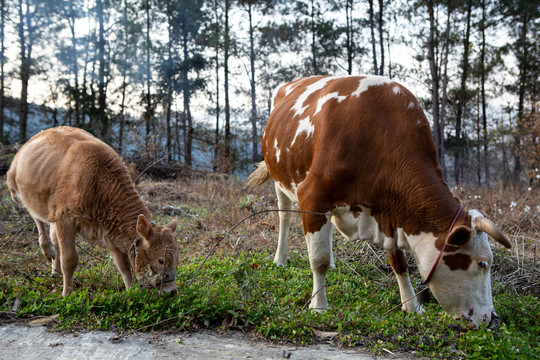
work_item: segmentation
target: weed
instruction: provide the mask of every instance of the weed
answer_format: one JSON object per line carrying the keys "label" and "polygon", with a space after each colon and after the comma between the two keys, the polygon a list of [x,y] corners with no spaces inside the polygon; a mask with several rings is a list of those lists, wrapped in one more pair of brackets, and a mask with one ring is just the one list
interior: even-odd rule
{"label": "weed", "polygon": [[[513,213],[510,222],[510,203],[517,198],[502,200],[482,193],[480,198],[489,203],[496,202],[497,206],[489,216],[497,214],[500,207],[508,217],[495,219],[519,246],[511,252],[495,251],[493,282],[494,304],[504,323],[496,330],[468,328],[466,324],[447,316],[436,302],[425,303],[425,315],[419,316],[392,309],[400,304],[398,288],[382,251],[365,242],[348,242],[335,235],[336,268],[328,272],[327,293],[332,309],[324,313],[313,313],[307,308],[311,295],[311,273],[298,215],[294,216],[290,239],[289,264],[281,268],[271,262],[276,244],[278,222],[276,214],[263,214],[249,219],[231,233],[229,241],[222,241],[194,279],[195,273],[212,247],[230,227],[254,211],[264,210],[275,202],[271,187],[265,185],[248,195],[236,179],[194,179],[189,182],[158,183],[159,192],[150,184],[142,183],[139,189],[159,205],[155,212],[166,222],[171,216],[167,212],[170,205],[183,210],[178,231],[182,257],[177,276],[179,293],[174,297],[157,296],[156,292],[136,286],[127,291],[108,253],[102,245],[82,241],[77,244],[81,260],[75,276],[75,292],[66,298],[61,297],[61,277],[50,277],[50,266],[40,253],[31,219],[9,199],[5,188],[0,189],[0,219],[5,225],[0,236],[0,312],[8,314],[17,298],[21,303],[16,316],[22,320],[38,316],[60,315],[55,325],[56,329],[102,329],[192,331],[202,328],[238,329],[271,340],[305,344],[320,341],[328,341],[341,346],[366,346],[375,353],[386,351],[404,351],[435,358],[495,358],[528,359],[538,358],[540,350],[537,340],[540,336],[538,286],[535,249],[537,224],[533,215],[521,218]],[[535,200],[528,198],[520,203],[523,210]],[[480,207],[479,199],[471,198],[469,206]]]}

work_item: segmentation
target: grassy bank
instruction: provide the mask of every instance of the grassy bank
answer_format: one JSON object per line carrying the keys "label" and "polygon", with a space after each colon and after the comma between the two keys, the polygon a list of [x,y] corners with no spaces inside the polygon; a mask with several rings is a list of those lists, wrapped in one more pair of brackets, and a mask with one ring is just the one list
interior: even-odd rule
{"label": "grassy bank", "polygon": [[[221,242],[198,274],[194,276],[204,257],[228,229],[254,211],[275,208],[275,201],[270,185],[255,190],[243,191],[241,181],[224,178],[200,178],[176,182],[143,182],[137,187],[148,201],[157,221],[166,222],[174,215],[180,219],[178,234],[182,249],[178,280],[179,294],[174,298],[157,296],[154,292],[136,287],[126,292],[110,257],[99,243],[78,242],[78,249],[81,260],[75,276],[75,293],[65,299],[61,298],[62,279],[51,277],[49,265],[40,252],[33,223],[24,210],[11,201],[2,182],[0,209],[1,232],[0,245],[0,322],[33,320],[43,316],[59,314],[54,326],[59,329],[116,329],[130,331],[192,331],[202,328],[243,330],[263,339],[301,343],[327,341],[343,346],[366,346],[375,353],[398,351],[437,358],[512,358],[533,359],[539,357],[540,311],[537,256],[540,210],[535,208],[539,200],[533,192],[498,195],[497,191],[457,190],[467,205],[478,208],[500,225],[515,245],[511,252],[494,245],[496,265],[493,270],[494,304],[503,322],[498,330],[471,329],[464,323],[447,316],[434,300],[426,304],[423,317],[400,311],[398,287],[382,251],[365,242],[348,243],[336,234],[336,268],[329,271],[327,290],[331,310],[324,313],[312,313],[308,308],[311,292],[311,275],[299,219],[295,217],[291,233],[289,264],[280,268],[271,262],[276,244],[278,223],[276,214],[264,214],[246,220]],[[21,301],[16,313],[9,313],[17,298]]]}

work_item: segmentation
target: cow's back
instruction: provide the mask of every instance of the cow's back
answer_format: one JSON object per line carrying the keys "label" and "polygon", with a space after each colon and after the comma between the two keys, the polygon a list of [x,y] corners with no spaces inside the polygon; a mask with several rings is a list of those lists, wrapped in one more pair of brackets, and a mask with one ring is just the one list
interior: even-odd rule
{"label": "cow's back", "polygon": [[[418,203],[427,196],[415,197],[410,189],[425,189],[431,182],[438,192],[448,199],[448,207],[455,204],[442,177],[431,135],[430,126],[416,98],[404,87],[386,78],[374,76],[364,77],[346,76],[342,77],[314,77],[302,79],[281,86],[275,93],[273,109],[268,121],[263,138],[263,154],[272,178],[290,194],[315,182],[320,192],[316,197],[318,202],[322,199],[332,207],[343,205],[355,206],[361,204],[376,213],[381,230],[391,237],[396,227],[405,226],[407,213],[393,210],[413,206],[404,202],[416,201],[415,207],[420,211],[430,205]],[[415,224],[415,229],[410,229],[411,233],[417,233],[423,224]]]}
{"label": "cow's back", "polygon": [[40,132],[23,145],[16,155],[8,172],[7,177],[8,186],[13,198],[23,203],[34,217],[47,222],[54,222],[59,212],[83,212],[82,207],[96,195],[88,186],[97,177],[101,176],[99,168],[100,164],[110,162],[122,162],[111,148],[85,131],[69,127],[57,127]]}

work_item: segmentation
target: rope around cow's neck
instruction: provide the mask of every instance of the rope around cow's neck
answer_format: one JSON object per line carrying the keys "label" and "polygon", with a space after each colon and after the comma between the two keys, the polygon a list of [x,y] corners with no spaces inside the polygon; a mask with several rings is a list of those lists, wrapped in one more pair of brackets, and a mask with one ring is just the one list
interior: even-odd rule
{"label": "rope around cow's neck", "polygon": [[430,280],[434,272],[447,245],[448,237],[455,225],[460,214],[461,214],[463,207],[460,203],[459,206],[454,218],[448,230],[447,235],[446,235],[444,244],[434,264],[425,281],[423,281],[422,285],[427,285],[427,284]]}

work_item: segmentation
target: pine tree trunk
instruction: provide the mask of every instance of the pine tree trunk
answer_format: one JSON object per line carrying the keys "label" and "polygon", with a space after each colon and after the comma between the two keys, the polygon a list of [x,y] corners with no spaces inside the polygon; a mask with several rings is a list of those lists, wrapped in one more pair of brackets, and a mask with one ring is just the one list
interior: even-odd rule
{"label": "pine tree trunk", "polygon": [[19,30],[20,50],[21,59],[20,68],[21,89],[21,93],[19,113],[19,140],[21,144],[27,141],[27,136],[28,103],[28,85],[30,74],[31,48],[31,39],[28,44],[25,33],[25,28],[29,29],[29,21],[28,7],[26,10],[26,15],[23,11],[23,1],[19,0],[19,22],[18,26]]}
{"label": "pine tree trunk", "polygon": [[150,29],[150,7],[149,0],[146,0],[146,62],[146,109],[145,113],[146,137],[146,141],[145,143],[147,151],[150,144],[151,129],[153,120],[153,115],[151,99],[151,65],[150,54],[151,50]]}
{"label": "pine tree trunk", "polygon": [[373,63],[374,75],[378,75],[377,55],[376,52],[376,43],[374,27],[375,27],[374,22],[374,17],[373,0],[369,0],[369,20],[370,24],[371,40],[372,49]]}
{"label": "pine tree trunk", "polygon": [[231,145],[230,122],[230,113],[229,90],[229,49],[230,45],[229,30],[229,20],[230,0],[225,0],[225,18],[224,41],[224,81],[225,103],[225,127],[224,142],[225,140],[224,149],[224,165],[225,167],[224,172],[228,172],[232,170],[232,152]]}
{"label": "pine tree trunk", "polygon": [[469,69],[469,55],[471,22],[472,4],[470,0],[467,3],[467,15],[466,33],[463,42],[464,51],[463,55],[461,81],[459,95],[459,99],[456,117],[456,122],[455,135],[457,148],[455,152],[454,173],[454,177],[456,185],[461,184],[462,178],[462,157],[463,151],[461,142],[462,138],[461,135],[464,109],[466,101],[467,81]]}
{"label": "pine tree trunk", "polygon": [[254,32],[252,18],[252,4],[248,3],[249,28],[250,48],[250,59],[251,81],[251,114],[252,136],[252,162],[255,163],[259,161],[258,148],[257,120],[256,92],[255,73],[255,61],[254,38]]}
{"label": "pine tree trunk", "polygon": [[106,110],[105,76],[105,50],[104,27],[104,17],[103,0],[97,0],[97,14],[99,25],[98,52],[99,63],[98,84],[98,110],[101,128],[101,138],[108,142],[110,139],[110,126]]}
{"label": "pine tree trunk", "polygon": [[5,94],[5,86],[4,82],[5,76],[4,70],[5,54],[5,35],[4,33],[6,17],[5,6],[5,0],[0,0],[0,143],[4,143],[4,124]]}
{"label": "pine tree trunk", "polygon": [[434,127],[433,132],[435,135],[435,144],[438,150],[440,149],[443,141],[441,137],[441,133],[439,113],[439,71],[435,57],[435,32],[434,9],[434,5],[433,0],[427,2],[429,17],[429,25],[428,58],[432,82],[432,107],[433,125]]}
{"label": "pine tree trunk", "polygon": [[383,21],[383,11],[384,9],[383,0],[379,0],[379,7],[378,28],[379,33],[380,53],[380,57],[381,61],[380,66],[379,75],[384,75],[384,42]]}

